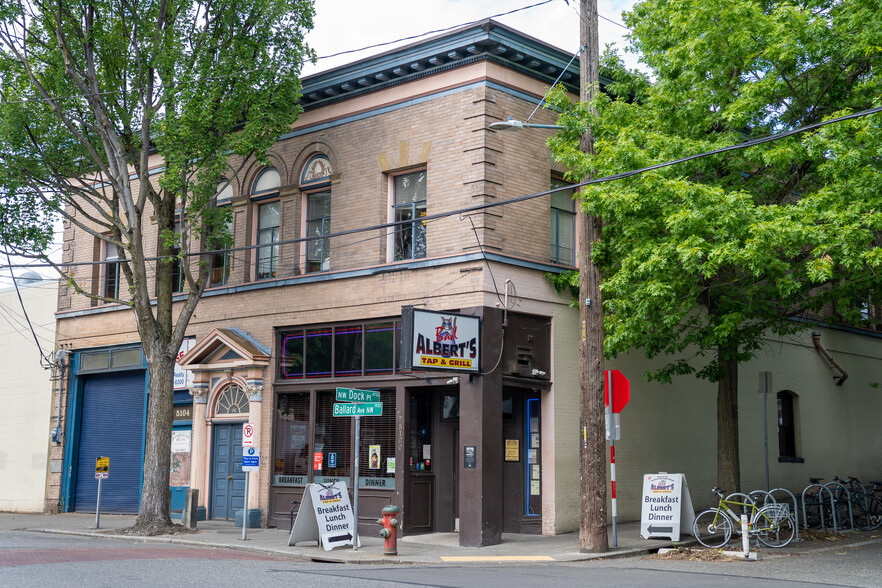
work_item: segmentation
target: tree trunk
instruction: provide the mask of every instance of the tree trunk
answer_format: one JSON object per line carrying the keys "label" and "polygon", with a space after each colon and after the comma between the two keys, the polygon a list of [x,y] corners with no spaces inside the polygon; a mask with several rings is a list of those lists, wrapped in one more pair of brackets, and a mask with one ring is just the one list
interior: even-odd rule
{"label": "tree trunk", "polygon": [[171,526],[170,511],[170,460],[173,414],[173,396],[174,358],[160,350],[146,351],[149,381],[149,401],[147,417],[143,480],[140,508],[135,527],[147,534],[159,533]]}
{"label": "tree trunk", "polygon": [[718,385],[717,410],[718,435],[717,440],[717,485],[728,492],[740,492],[740,467],[738,425],[738,361],[730,358],[735,354],[727,353],[726,349],[721,347],[718,351],[718,360],[721,372],[721,376]]}

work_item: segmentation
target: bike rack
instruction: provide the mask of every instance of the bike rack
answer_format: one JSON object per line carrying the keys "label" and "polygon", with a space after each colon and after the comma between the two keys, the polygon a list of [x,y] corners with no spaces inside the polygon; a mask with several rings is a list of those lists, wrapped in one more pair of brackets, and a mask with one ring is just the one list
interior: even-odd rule
{"label": "bike rack", "polygon": [[[851,493],[846,485],[837,481],[833,481],[823,486],[827,488],[833,498],[832,504],[835,506],[836,501],[829,487],[835,485],[842,489],[845,493],[846,500],[848,508],[850,528],[853,530],[855,529],[854,525],[851,501]],[[834,508],[831,512],[831,517],[833,521],[834,532],[838,532],[835,512]]]}
{"label": "bike rack", "polygon": [[[823,510],[824,506],[823,501],[823,492],[826,491],[830,499],[831,514],[835,509],[835,500],[831,491],[825,485],[819,484],[811,484],[803,490],[801,495],[803,522],[805,529],[808,529],[808,522],[806,510],[806,493],[813,488],[818,488],[818,492],[817,496],[819,500],[818,504],[821,524],[821,531],[825,531],[825,525],[823,515]],[[835,529],[835,519],[834,521],[834,531]]]}
{"label": "bike rack", "polygon": [[[791,498],[793,505],[793,515],[795,526],[795,541],[799,542],[799,525],[798,508],[796,496],[790,491],[788,489],[779,487],[765,493],[771,497],[773,501],[777,502],[773,495],[776,492],[784,492]],[[760,493],[764,491],[756,491]]]}

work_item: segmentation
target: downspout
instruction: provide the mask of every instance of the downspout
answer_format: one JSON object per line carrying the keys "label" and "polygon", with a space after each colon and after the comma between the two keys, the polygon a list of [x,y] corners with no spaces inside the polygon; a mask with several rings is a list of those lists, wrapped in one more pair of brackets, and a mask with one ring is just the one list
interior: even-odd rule
{"label": "downspout", "polygon": [[821,343],[821,332],[815,331],[812,334],[813,343],[818,352],[825,358],[832,368],[839,371],[840,375],[834,375],[834,381],[837,386],[841,386],[844,381],[848,378],[848,374],[844,369]]}

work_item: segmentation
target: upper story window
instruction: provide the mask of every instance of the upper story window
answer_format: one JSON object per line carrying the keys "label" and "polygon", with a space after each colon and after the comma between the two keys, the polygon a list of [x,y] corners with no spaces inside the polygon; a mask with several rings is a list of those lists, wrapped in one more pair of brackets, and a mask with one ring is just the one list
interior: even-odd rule
{"label": "upper story window", "polygon": [[[254,183],[252,191],[252,198],[259,201],[256,205],[256,243],[258,247],[256,251],[256,264],[255,279],[259,280],[276,277],[278,271],[281,209],[280,203],[278,199],[278,189],[280,185],[280,174],[275,168],[266,168],[258,176]],[[267,201],[272,198],[276,200]]]}
{"label": "upper story window", "polygon": [[[226,284],[230,278],[232,256],[229,251],[222,251],[212,255],[211,259],[210,280],[210,286],[221,286]],[[233,194],[232,184],[226,179],[222,179],[218,184],[216,191],[216,206],[220,207],[229,204]],[[214,237],[209,240],[209,250],[226,250],[233,244],[220,237]],[[226,231],[226,235],[232,235],[232,218],[227,222]]]}
{"label": "upper story window", "polygon": [[179,255],[181,251],[181,233],[182,229],[180,221],[176,221],[174,228],[175,245],[170,254],[174,256],[171,261],[172,265],[172,293],[179,293],[183,291],[185,278],[182,266],[182,261]]}
{"label": "upper story window", "polygon": [[326,237],[331,231],[331,190],[330,186],[332,170],[331,162],[326,155],[318,154],[310,158],[305,165],[301,174],[299,186],[304,195],[305,225],[304,229],[307,240],[305,247],[305,272],[329,271],[330,267],[330,240]]}
{"label": "upper story window", "polygon": [[307,235],[309,239],[307,243],[306,272],[328,271],[330,267],[330,250],[329,239],[325,236],[330,233],[331,217],[331,190],[326,190],[318,192],[307,194],[307,204],[306,208],[307,214]]}
{"label": "upper story window", "polygon": [[425,221],[419,220],[426,216],[426,169],[414,172],[398,175],[393,178],[393,206],[394,222],[403,222],[396,226],[394,231],[393,260],[413,259],[426,257],[426,226]]}
{"label": "upper story window", "polygon": [[[551,262],[575,266],[575,216],[574,188],[555,191],[551,194],[550,237],[550,258]],[[560,180],[552,179],[551,189],[569,185]]]}
{"label": "upper story window", "polygon": [[258,205],[257,222],[257,260],[256,279],[266,279],[275,277],[278,270],[279,254],[280,214],[280,203],[279,200]]}
{"label": "upper story window", "polygon": [[[102,291],[102,296],[109,298],[119,298],[119,288],[120,270],[119,263],[104,263],[104,275]],[[103,245],[104,251],[103,260],[108,262],[117,260],[120,258],[117,245],[103,240]]]}

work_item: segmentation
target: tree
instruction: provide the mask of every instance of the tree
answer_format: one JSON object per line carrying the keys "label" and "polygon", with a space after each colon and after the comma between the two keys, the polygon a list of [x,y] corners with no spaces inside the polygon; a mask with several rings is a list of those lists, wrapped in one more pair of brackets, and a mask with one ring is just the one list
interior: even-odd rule
{"label": "tree", "polygon": [[[71,1],[21,0],[6,2],[0,10],[0,75],[3,83],[0,110],[0,177],[10,202],[24,202],[34,209],[55,210],[78,229],[117,249],[123,279],[119,293],[90,291],[72,267],[57,267],[79,294],[132,307],[148,368],[149,392],[142,499],[135,529],[149,533],[170,526],[169,472],[174,362],[188,324],[207,283],[208,263],[190,261],[197,244],[223,242],[227,212],[214,206],[213,197],[231,156],[264,158],[266,150],[298,118],[301,62],[312,55],[302,37],[312,25],[313,7],[309,0],[233,0],[221,3],[199,0],[85,0]],[[159,232],[156,262],[147,257],[146,229],[154,219]],[[186,300],[173,306],[176,266],[182,270]],[[156,176],[152,170],[161,163],[165,172]],[[22,223],[35,215],[22,214]]]}
{"label": "tree", "polygon": [[[595,248],[594,259],[604,274],[605,353],[611,357],[639,347],[650,357],[665,357],[668,363],[646,375],[663,383],[686,373],[718,383],[717,484],[736,492],[740,487],[737,392],[739,364],[754,357],[767,333],[788,334],[808,326],[792,317],[860,321],[861,306],[880,286],[874,271],[879,265],[880,124],[878,115],[755,147],[714,155],[614,182],[588,186],[582,193],[582,207],[605,221],[602,240]],[[603,63],[616,82],[594,100],[596,115],[584,104],[571,105],[562,91],[553,91],[550,103],[560,109],[564,131],[549,142],[556,159],[568,166],[574,179],[607,176],[729,146],[754,138],[815,123],[842,113],[867,109],[878,103],[882,57],[876,2],[703,0],[686,3],[646,0],[624,17],[632,31],[631,46],[650,69],[651,84],[639,73],[627,71],[615,55],[607,51]],[[594,130],[596,155],[587,157],[578,150],[578,134],[586,124]],[[553,278],[559,286],[573,286],[574,276]]]}

